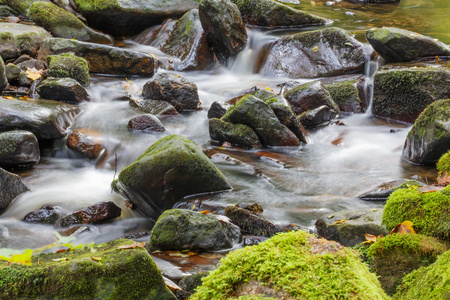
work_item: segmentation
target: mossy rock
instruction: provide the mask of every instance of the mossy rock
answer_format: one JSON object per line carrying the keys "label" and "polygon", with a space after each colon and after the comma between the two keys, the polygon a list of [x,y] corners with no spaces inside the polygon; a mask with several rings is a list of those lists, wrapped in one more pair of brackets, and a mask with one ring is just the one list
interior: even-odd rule
{"label": "mossy rock", "polygon": [[398,189],[391,194],[386,203],[383,214],[383,223],[390,232],[396,225],[406,221],[411,221],[416,232],[426,235],[437,237],[448,240],[450,236],[450,215],[447,213],[450,209],[450,186],[438,191],[422,193],[418,190],[418,187],[413,186],[405,189]]}
{"label": "mossy rock", "polygon": [[439,175],[441,175],[446,173],[450,173],[450,150],[443,155],[442,155],[436,165]]}
{"label": "mossy rock", "polygon": [[89,101],[89,96],[86,90],[82,87],[80,83],[74,79],[70,78],[57,78],[49,77],[39,84],[36,90],[40,97],[46,99],[54,100],[73,104],[77,104],[83,101]]}
{"label": "mossy rock", "polygon": [[365,102],[365,97],[363,93],[362,84],[361,80],[354,79],[356,80],[344,80],[332,83],[333,84],[324,84],[325,89],[329,92],[331,97],[336,104],[339,108],[339,111],[354,113],[361,113],[365,112],[369,104]]}
{"label": "mossy rock", "polygon": [[47,56],[47,61],[49,66],[48,71],[48,75],[52,77],[59,78],[70,78],[74,79],[80,83],[81,85],[86,86],[90,84],[90,80],[89,69],[87,61],[81,57],[78,57],[71,53],[64,53],[66,54],[53,55]]}
{"label": "mossy rock", "polygon": [[209,133],[212,140],[217,141],[221,143],[227,142],[233,145],[248,148],[262,148],[262,144],[257,134],[249,127],[245,125],[239,124],[235,124],[224,121],[216,118],[209,119]]}
{"label": "mossy rock", "polygon": [[419,234],[400,234],[394,233],[382,238],[377,239],[377,241],[368,248],[367,255],[371,260],[374,269],[379,278],[381,285],[389,295],[394,294],[397,286],[402,282],[403,277],[419,267],[427,266],[435,261],[439,255],[447,251],[448,246],[442,243],[434,237],[430,237]]}
{"label": "mossy rock", "polygon": [[419,115],[428,105],[437,100],[450,98],[450,70],[446,68],[416,68],[396,68],[380,70],[375,74],[374,81],[374,87],[372,107],[372,112],[375,116],[404,122],[413,123]]}
{"label": "mossy rock", "polygon": [[51,32],[56,37],[71,39],[96,43],[109,44],[113,44],[115,39],[105,34],[93,30],[87,26],[79,19],[71,13],[50,2],[38,1],[32,3],[29,9],[28,15],[33,22]]}
{"label": "mossy rock", "polygon": [[267,51],[262,55],[261,64],[257,69],[260,74],[267,76],[298,78],[314,78],[347,74],[352,73],[362,73],[365,62],[364,46],[343,29],[331,27],[325,29],[312,31],[302,32],[292,35],[286,36],[272,43]]}
{"label": "mossy rock", "polygon": [[367,39],[374,49],[388,62],[407,62],[420,59],[421,58],[435,58],[435,56],[450,56],[450,47],[445,44],[430,37],[426,36],[410,31],[393,27],[384,27],[371,29],[366,32]]}
{"label": "mossy rock", "polygon": [[[191,296],[191,300],[206,299],[210,300],[243,297],[237,299],[267,299],[263,297],[272,297],[279,299],[388,299],[381,287],[375,275],[369,272],[367,266],[360,261],[357,253],[336,243],[317,238],[303,231],[294,231],[287,233],[279,234],[260,244],[231,252],[219,262],[219,267],[202,280],[202,286],[198,287],[195,294]],[[253,293],[247,288],[248,284],[253,286]]]}
{"label": "mossy rock", "polygon": [[13,130],[0,133],[0,167],[7,168],[22,168],[24,169],[31,168],[38,164],[40,159],[40,153],[38,140],[34,134],[28,131],[18,130]]}
{"label": "mossy rock", "polygon": [[0,57],[0,93],[5,89],[8,83],[7,75],[6,72],[6,68],[3,60],[1,56]]}
{"label": "mossy rock", "polygon": [[176,202],[181,200],[185,197],[196,194],[220,192],[230,190],[231,187],[221,172],[208,158],[197,145],[188,139],[177,135],[172,135],[161,139],[151,146],[130,165],[124,168],[118,176],[118,180],[113,183],[121,194],[135,204],[136,208],[145,215],[155,219],[164,211],[173,207]]}
{"label": "mossy rock", "polygon": [[422,267],[412,272],[405,277],[402,284],[397,289],[397,293],[393,296],[392,300],[405,300],[428,299],[443,299],[447,300],[450,299],[450,251],[448,251],[439,256],[436,262],[426,267]]}
{"label": "mossy rock", "polygon": [[2,287],[0,294],[1,299],[16,299],[21,298],[44,299],[135,299],[176,300],[175,296],[171,293],[165,285],[159,270],[148,253],[144,248],[125,249],[117,249],[121,246],[134,244],[132,240],[118,240],[94,246],[97,252],[93,253],[88,249],[33,256],[31,265],[8,264],[4,263],[0,264],[0,272]]}
{"label": "mossy rock", "polygon": [[0,184],[2,187],[0,190],[0,212],[4,211],[14,199],[23,193],[29,191],[29,189],[23,182],[20,176],[9,172],[1,168],[0,169]]}
{"label": "mossy rock", "polygon": [[26,16],[27,13],[31,4],[37,0],[2,0],[0,3],[3,4],[4,4],[12,8],[14,11],[23,16]]}
{"label": "mossy rock", "polygon": [[403,149],[402,156],[408,161],[414,164],[435,164],[443,154],[447,152],[450,148],[450,99],[437,101],[428,106],[419,116],[407,136]]}

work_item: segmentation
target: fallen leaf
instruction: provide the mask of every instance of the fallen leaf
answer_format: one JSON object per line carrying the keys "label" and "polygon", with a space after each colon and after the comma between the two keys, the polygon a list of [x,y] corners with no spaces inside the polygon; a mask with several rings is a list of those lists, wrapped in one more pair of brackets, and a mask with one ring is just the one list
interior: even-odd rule
{"label": "fallen leaf", "polygon": [[405,221],[400,224],[398,224],[391,230],[390,234],[396,233],[401,234],[415,234],[415,231],[412,226],[413,226],[413,223],[410,221]]}
{"label": "fallen leaf", "polygon": [[200,211],[200,213],[204,214],[208,214],[211,212],[208,210],[203,210],[205,211]]}
{"label": "fallen leaf", "polygon": [[27,68],[26,72],[27,76],[27,78],[34,81],[40,78],[44,70],[38,70],[34,67],[32,68]]}
{"label": "fallen leaf", "polygon": [[64,257],[63,258],[55,259],[51,259],[56,262],[63,261],[68,261],[68,258]]}
{"label": "fallen leaf", "polygon": [[31,264],[31,258],[33,251],[32,249],[22,250],[15,250],[3,248],[1,249],[0,250],[0,260],[4,260],[11,263],[17,263],[29,265]]}
{"label": "fallen leaf", "polygon": [[353,44],[352,44],[348,42],[347,41],[344,45],[348,46],[353,47]]}
{"label": "fallen leaf", "polygon": [[57,250],[56,253],[65,252],[66,251],[70,251],[70,249],[59,249],[61,250]]}
{"label": "fallen leaf", "polygon": [[314,47],[312,51],[315,52],[317,52],[319,49],[319,47],[315,46],[317,47]]}
{"label": "fallen leaf", "polygon": [[447,172],[443,172],[445,173],[440,174],[437,179],[437,184],[439,185],[446,186],[450,184],[450,177],[448,173]]}
{"label": "fallen leaf", "polygon": [[347,223],[346,220],[346,218],[342,219],[341,219],[335,222],[334,224],[340,224]]}
{"label": "fallen leaf", "polygon": [[118,249],[129,249],[140,248],[144,248],[145,246],[145,242],[138,243],[136,242],[132,244],[122,245],[117,248]]}
{"label": "fallen leaf", "polygon": [[101,261],[101,259],[102,258],[98,257],[91,256],[91,259],[95,261]]}

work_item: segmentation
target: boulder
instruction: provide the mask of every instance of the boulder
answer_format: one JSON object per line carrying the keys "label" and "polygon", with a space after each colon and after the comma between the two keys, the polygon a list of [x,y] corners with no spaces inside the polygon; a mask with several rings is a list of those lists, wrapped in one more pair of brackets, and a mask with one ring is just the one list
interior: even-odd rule
{"label": "boulder", "polygon": [[17,81],[18,86],[23,87],[27,87],[27,88],[31,87],[31,86],[33,82],[34,81],[29,78],[28,79],[27,73],[23,71],[21,71],[18,76]]}
{"label": "boulder", "polygon": [[40,157],[39,143],[35,135],[31,132],[19,130],[14,130],[0,133],[0,167],[9,169],[14,168],[31,168],[39,163]]}
{"label": "boulder", "polygon": [[32,132],[39,140],[58,139],[67,135],[67,129],[74,119],[74,118],[80,111],[79,107],[72,105],[50,100],[30,100],[8,99],[0,97],[0,132],[17,129],[26,130]]}
{"label": "boulder", "polygon": [[80,83],[81,85],[86,86],[90,84],[90,80],[89,69],[87,61],[83,57],[78,57],[71,53],[66,53],[62,54],[56,55],[51,55],[47,56],[48,68],[48,74],[50,77],[61,78],[70,78],[74,79]]}
{"label": "boulder", "polygon": [[375,272],[379,277],[381,285],[388,295],[393,295],[398,285],[401,284],[403,277],[419,267],[431,265],[436,260],[438,256],[448,250],[448,246],[444,244],[435,238],[417,234],[402,234],[394,233],[378,239],[375,243],[371,245],[367,252],[369,258]]}
{"label": "boulder", "polygon": [[45,206],[29,213],[23,218],[23,221],[28,223],[43,224],[50,224],[52,225],[57,223],[57,222],[61,217],[62,216],[61,211],[58,207],[52,206]]}
{"label": "boulder", "polygon": [[90,130],[83,129],[79,129],[71,132],[68,136],[66,142],[67,147],[75,152],[80,155],[90,160],[94,160],[100,157],[104,149],[102,139],[100,133]]}
{"label": "boulder", "polygon": [[46,60],[48,55],[71,52],[75,55],[83,58],[87,61],[90,72],[97,73],[119,75],[131,75],[152,77],[159,65],[158,60],[152,55],[141,52],[128,50],[116,47],[72,40],[59,38],[44,39],[38,54],[38,59],[42,60]]}
{"label": "boulder", "polygon": [[247,32],[245,27],[238,7],[229,0],[213,0],[209,1],[202,1],[199,6],[199,14],[201,22],[201,25],[205,31],[206,37],[218,56],[223,62],[230,57],[236,55],[243,50],[247,41]]}
{"label": "boulder", "polygon": [[242,17],[245,23],[251,25],[271,27],[273,26],[277,27],[284,26],[318,26],[323,25],[328,22],[328,20],[288,6],[284,4],[275,1],[267,0],[254,1],[250,0],[232,0],[237,6],[242,15]]}
{"label": "boulder", "polygon": [[58,37],[96,43],[107,44],[113,44],[114,40],[112,37],[94,30],[90,28],[74,15],[52,3],[41,1],[37,1],[32,3],[29,9],[28,15],[33,22],[51,32],[54,37]]}
{"label": "boulder", "polygon": [[95,204],[84,209],[73,213],[69,215],[62,218],[59,225],[63,227],[67,227],[78,224],[94,224],[103,223],[121,216],[121,210],[113,201],[106,201]]}
{"label": "boulder", "polygon": [[3,0],[0,3],[9,6],[14,12],[14,14],[24,16],[26,16],[30,6],[35,0],[25,0],[27,1],[19,0]]}
{"label": "boulder", "polygon": [[262,146],[261,142],[257,134],[249,127],[245,125],[239,124],[235,124],[224,121],[216,118],[209,119],[209,130],[210,138],[215,141],[222,143],[227,142],[233,145],[248,148],[261,148]]}
{"label": "boulder", "polygon": [[[10,84],[12,84],[16,83],[18,79],[21,72],[21,68],[16,65],[12,64],[13,63],[8,63],[5,67],[6,76],[7,80]],[[6,84],[3,86],[6,87]],[[1,60],[1,57],[0,59]],[[0,63],[1,65],[1,62]]]}
{"label": "boulder", "polygon": [[344,30],[334,27],[319,30],[303,32],[292,35],[286,36],[272,43],[268,50],[262,55],[261,64],[258,69],[258,73],[267,76],[298,78],[313,78],[362,72],[365,64],[365,55],[363,45]]}
{"label": "boulder", "polygon": [[338,115],[338,111],[332,109],[328,106],[324,105],[321,106],[316,108],[312,110],[307,111],[303,113],[298,116],[299,122],[304,125],[304,127],[308,129],[332,120]]}
{"label": "boulder", "polygon": [[242,124],[251,128],[258,136],[263,145],[268,146],[299,146],[300,142],[293,132],[280,122],[277,117],[268,104],[252,95],[247,95],[242,98],[232,107],[227,112],[222,118],[221,120],[235,124]]}
{"label": "boulder", "polygon": [[352,247],[365,241],[366,241],[365,234],[377,235],[385,235],[388,233],[382,224],[383,209],[364,209],[362,210],[356,210],[336,212],[318,219],[315,223],[319,236],[331,240],[336,241],[347,247]]}
{"label": "boulder", "polygon": [[182,202],[174,208],[183,209],[187,209],[195,211],[200,212],[207,210],[211,213],[219,215],[223,215],[225,210],[226,206],[217,202],[211,201],[204,201],[199,199],[196,199],[185,202]]}
{"label": "boulder", "polygon": [[324,82],[322,82],[325,88],[329,93],[334,102],[338,107],[340,112],[359,113],[364,113],[367,109],[369,105],[369,101],[365,95],[364,86],[364,78],[356,78],[358,79],[340,80],[336,81],[328,84]]}
{"label": "boulder", "polygon": [[207,119],[216,118],[220,119],[226,112],[231,106],[227,104],[223,103],[219,101],[216,101],[212,103],[208,111],[207,117],[209,118]]}
{"label": "boulder", "polygon": [[155,219],[165,210],[172,208],[176,202],[187,196],[197,194],[219,192],[230,190],[231,187],[220,171],[192,141],[177,135],[172,135],[161,139],[151,146],[130,165],[122,170],[113,185],[117,191],[134,203],[136,208],[145,215]]}
{"label": "boulder", "polygon": [[327,299],[388,299],[381,287],[375,275],[369,271],[367,266],[359,260],[359,255],[353,250],[342,246],[337,243],[317,238],[303,231],[291,231],[293,232],[279,234],[266,241],[253,246],[233,251],[220,261],[219,267],[202,279],[203,283],[189,299],[191,300],[226,299],[242,296],[248,299],[266,298],[277,299],[321,299],[325,294]]}
{"label": "boulder", "polygon": [[196,288],[202,285],[202,278],[206,277],[208,274],[208,272],[202,272],[195,274],[186,276],[178,283],[180,287],[181,288],[185,291],[189,293],[194,293]]}
{"label": "boulder", "polygon": [[[162,24],[150,27],[146,29],[132,39],[137,43],[152,46],[159,49],[168,42],[169,38],[172,38],[172,33],[173,35],[175,25],[178,25],[180,29],[185,27],[187,25],[186,29],[189,29],[189,25],[191,18],[197,19],[199,13],[190,13],[194,10],[189,10],[191,11],[186,12],[181,19],[189,22],[185,23],[185,22],[178,23],[178,21],[170,18],[165,20]],[[193,30],[192,33],[196,33],[196,30]],[[197,24],[191,24],[195,27]],[[179,45],[181,47],[185,46]]]}
{"label": "boulder", "polygon": [[23,193],[29,191],[29,188],[23,183],[21,178],[17,175],[9,172],[1,168],[0,169],[0,212],[4,211],[14,199]]}
{"label": "boulder", "polygon": [[384,27],[371,29],[366,32],[366,38],[372,46],[388,63],[403,62],[407,62],[424,58],[435,58],[435,56],[450,56],[450,47],[445,44],[430,37],[421,35],[421,34],[406,30],[393,27]]}
{"label": "boulder", "polygon": [[235,206],[228,206],[225,210],[224,215],[230,219],[231,221],[242,229],[243,233],[249,234],[257,236],[263,236],[270,237],[277,233],[284,231],[281,226],[278,226],[267,220],[253,213],[246,209]]}
{"label": "boulder", "polygon": [[146,114],[144,115],[140,115],[133,118],[128,122],[128,126],[129,130],[133,131],[146,132],[164,132],[165,130],[164,126],[163,125],[159,119],[155,116],[151,114]]}
{"label": "boulder", "polygon": [[414,164],[433,164],[437,162],[442,155],[450,149],[450,129],[449,125],[450,117],[450,99],[437,101],[428,106],[419,116],[410,130],[404,144],[402,155],[406,160]]}
{"label": "boulder", "polygon": [[159,270],[146,250],[139,247],[131,248],[133,240],[117,240],[95,246],[95,254],[89,247],[64,252],[36,255],[32,257],[31,265],[15,264],[3,264],[0,268],[0,274],[5,286],[0,290],[0,298],[17,299],[21,298],[36,299],[74,298],[93,299],[140,299],[163,300],[177,300],[165,285]]}
{"label": "boulder", "polygon": [[412,186],[416,186],[418,187],[423,185],[417,181],[411,180],[407,180],[401,179],[403,180],[397,180],[388,182],[378,186],[370,191],[358,196],[359,199],[367,201],[381,202],[385,202],[390,195],[397,189],[402,188],[406,188]]}
{"label": "boulder", "polygon": [[136,34],[153,25],[161,24],[166,18],[178,18],[188,11],[192,9],[198,8],[198,1],[190,0],[166,0],[163,4],[158,0],[139,1],[131,0],[113,0],[109,1],[99,0],[74,0],[80,13],[84,16],[92,27],[111,34],[115,36],[128,36]]}
{"label": "boulder", "polygon": [[159,100],[150,100],[146,99],[142,100],[137,100],[131,99],[129,102],[130,106],[136,108],[140,111],[146,113],[159,116],[160,115],[178,115],[178,112],[173,105],[165,101]]}
{"label": "boulder", "polygon": [[0,55],[0,95],[6,87],[8,83],[9,80],[8,79],[5,65]]}
{"label": "boulder", "polygon": [[422,193],[418,187],[413,187],[395,190],[388,199],[385,206],[383,214],[383,224],[388,230],[392,230],[396,225],[408,220],[413,223],[413,227],[416,232],[424,235],[433,236],[448,240],[450,235],[450,217],[447,212],[450,208],[450,186],[440,190],[427,192]]}
{"label": "boulder", "polygon": [[372,112],[375,116],[404,122],[413,123],[419,115],[428,105],[437,100],[450,98],[450,70],[445,68],[398,68],[386,69],[376,72],[374,79],[374,88],[372,106]]}
{"label": "boulder", "polygon": [[200,108],[201,104],[199,98],[197,87],[194,83],[181,76],[168,73],[160,73],[154,77],[154,79],[149,81],[144,85],[142,93],[144,98],[155,100],[162,100],[166,101],[175,107],[177,111],[192,110],[196,110]]}
{"label": "boulder", "polygon": [[15,61],[14,61],[17,65],[23,71],[27,71],[27,69],[31,69],[34,68],[38,70],[42,70],[47,69],[47,67],[44,62],[41,61],[36,59],[31,59],[20,62],[19,63],[17,62],[19,59]]}
{"label": "boulder", "polygon": [[83,101],[89,101],[89,96],[87,92],[80,83],[74,79],[70,78],[59,78],[49,77],[39,84],[36,90],[40,97],[45,99],[54,100],[67,103],[77,104]]}
{"label": "boulder", "polygon": [[235,225],[230,222],[219,219],[214,214],[204,214],[188,210],[180,209],[167,210],[159,217],[152,230],[149,246],[151,249],[168,250],[186,250],[184,249],[205,251],[212,250],[219,250],[232,248],[234,244],[238,242],[240,237],[240,229]]}
{"label": "boulder", "polygon": [[52,37],[51,34],[41,27],[21,24],[0,22],[0,39],[3,43],[0,43],[0,55],[5,61],[11,59],[17,58],[23,54],[27,54],[34,57],[41,45],[44,39]]}

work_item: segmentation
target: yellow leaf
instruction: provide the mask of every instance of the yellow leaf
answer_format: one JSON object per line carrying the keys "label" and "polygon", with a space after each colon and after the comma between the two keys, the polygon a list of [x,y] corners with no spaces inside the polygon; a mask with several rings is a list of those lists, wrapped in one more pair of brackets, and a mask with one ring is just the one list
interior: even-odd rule
{"label": "yellow leaf", "polygon": [[133,249],[137,247],[140,248],[144,248],[145,246],[145,242],[137,243],[136,241],[135,243],[126,245],[119,246],[118,249]]}
{"label": "yellow leaf", "polygon": [[51,259],[56,262],[63,261],[68,261],[68,258],[64,257],[63,258],[55,259]]}
{"label": "yellow leaf", "polygon": [[314,47],[312,51],[315,52],[317,52],[319,49],[319,47],[315,46],[317,47]]}
{"label": "yellow leaf", "polygon": [[204,214],[208,214],[211,212],[208,210],[203,210],[205,211],[200,211],[200,213]]}
{"label": "yellow leaf", "polygon": [[24,251],[14,251],[10,254],[4,255],[0,255],[0,260],[4,260],[11,263],[17,263],[30,265],[31,263],[31,258],[33,251],[32,249],[28,249]]}
{"label": "yellow leaf", "polygon": [[98,257],[91,256],[91,259],[95,261],[101,261],[101,259],[102,258]]}
{"label": "yellow leaf", "polygon": [[33,67],[34,68],[27,68],[26,72],[27,76],[27,78],[34,81],[40,78],[44,70],[37,70],[37,69]]}
{"label": "yellow leaf", "polygon": [[341,219],[335,222],[335,224],[341,224],[346,223],[346,219],[344,218],[345,219]]}
{"label": "yellow leaf", "polygon": [[412,226],[413,226],[413,223],[410,221],[405,221],[400,224],[398,224],[394,227],[390,233],[391,234],[395,233],[402,234],[415,234],[415,231]]}

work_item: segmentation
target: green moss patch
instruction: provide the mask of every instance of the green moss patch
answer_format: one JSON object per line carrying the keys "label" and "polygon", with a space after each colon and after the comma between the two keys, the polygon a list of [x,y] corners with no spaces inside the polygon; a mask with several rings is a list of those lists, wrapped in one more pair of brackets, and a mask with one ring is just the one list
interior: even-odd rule
{"label": "green moss patch", "polygon": [[446,173],[444,172],[450,173],[450,151],[448,151],[448,152],[443,155],[442,155],[437,164],[436,167],[439,172],[439,174],[441,174]]}
{"label": "green moss patch", "polygon": [[87,61],[83,57],[78,57],[71,53],[65,53],[67,54],[52,55],[48,56],[47,59],[49,66],[48,72],[50,77],[63,78],[70,78],[74,79],[84,86],[89,85],[90,81],[89,69]]}

